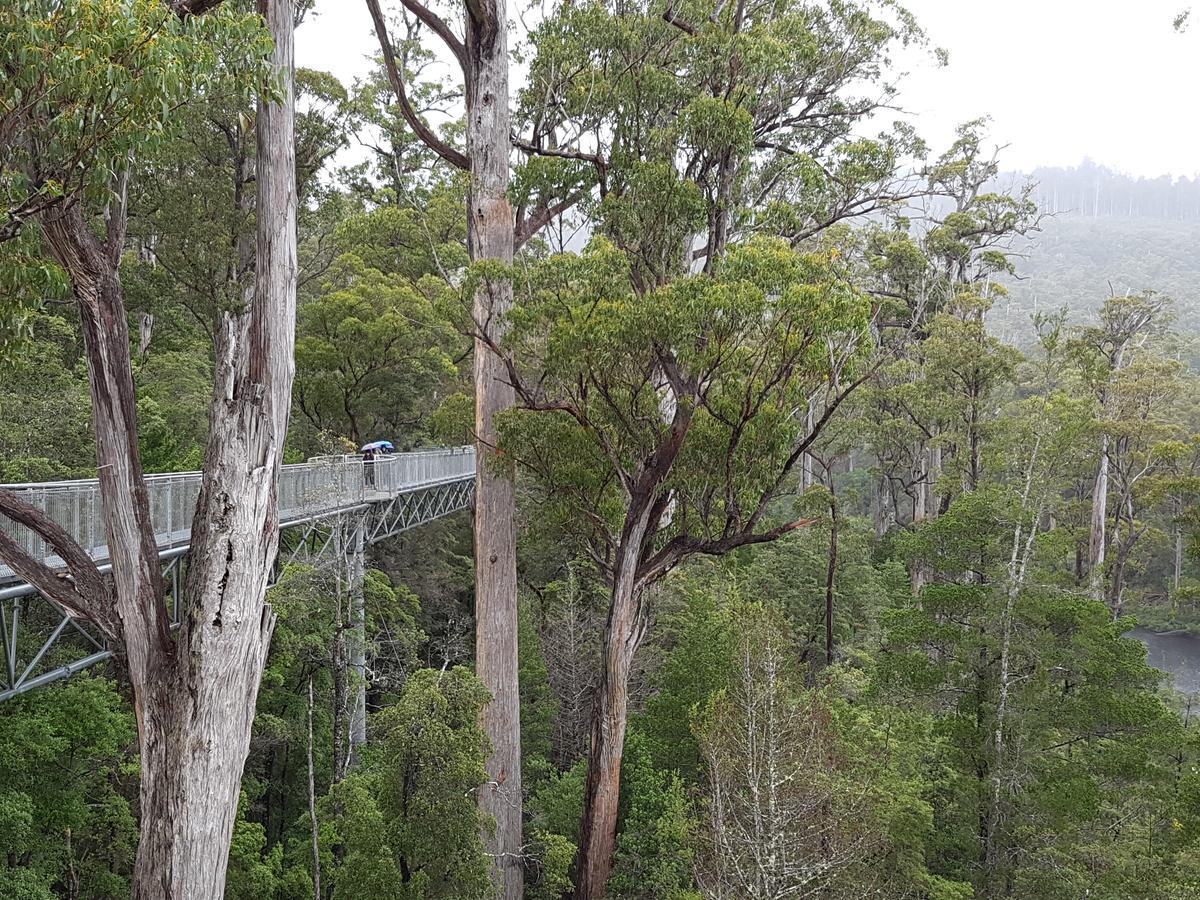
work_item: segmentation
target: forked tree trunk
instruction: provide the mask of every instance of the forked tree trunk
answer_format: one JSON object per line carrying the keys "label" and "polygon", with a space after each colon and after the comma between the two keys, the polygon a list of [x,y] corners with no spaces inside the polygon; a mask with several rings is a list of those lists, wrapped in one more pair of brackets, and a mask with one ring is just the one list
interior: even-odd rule
{"label": "forked tree trunk", "polygon": [[[105,248],[92,232],[79,205],[75,205],[44,221],[44,235],[52,254],[68,273],[79,314],[87,363],[95,432],[99,485],[105,515],[103,523],[112,569],[115,605],[126,640],[127,665],[134,683],[145,682],[152,670],[169,663],[172,656],[166,617],[162,613],[163,588],[138,443],[136,401],[123,290],[118,270],[117,247]],[[141,728],[143,708],[136,706]]]}
{"label": "forked tree trunk", "polygon": [[[493,696],[482,712],[482,724],[492,746],[486,766],[489,781],[478,794],[480,810],[495,820],[495,829],[484,837],[493,861],[493,879],[505,900],[518,900],[523,892],[522,841],[522,803],[517,638],[515,495],[510,467],[496,462],[495,449],[499,444],[496,417],[513,406],[516,398],[503,364],[482,339],[475,340],[474,366],[476,405],[477,464],[474,531],[477,636],[476,673]],[[505,0],[484,0],[481,10],[468,1],[466,41],[467,145],[471,179],[468,200],[468,248],[472,262],[493,261],[509,267],[514,255],[514,217],[508,198],[510,131]],[[506,272],[498,278],[486,278],[474,295],[473,312],[476,324],[496,344],[502,339],[514,293]]]}
{"label": "forked tree trunk", "polygon": [[225,313],[218,337],[211,422],[184,594],[186,609],[173,666],[163,665],[134,686],[145,712],[142,731],[142,835],[134,877],[134,897],[216,900],[223,895],[228,853],[258,690],[274,619],[264,597],[278,546],[277,487],[290,408],[293,365],[296,278],[295,189],[292,91],[293,13],[291,0],[259,0],[275,43],[271,65],[281,75],[281,102],[259,101],[257,121],[257,261],[254,298],[248,310]]}
{"label": "forked tree trunk", "polygon": [[6,497],[6,512],[54,542],[76,577],[70,588],[9,541],[5,551],[15,566],[82,617],[91,617],[107,636],[124,646],[133,691],[141,761],[140,838],[131,887],[135,899],[219,900],[223,893],[229,846],[258,687],[274,620],[264,596],[277,548],[276,484],[286,433],[292,383],[296,277],[295,192],[292,97],[292,0],[259,0],[275,42],[273,64],[282,75],[282,102],[258,104],[258,264],[256,288],[247,310],[227,314],[218,337],[209,441],[191,540],[191,555],[182,603],[186,611],[177,641],[170,635],[158,555],[140,457],[129,337],[118,266],[125,236],[125,176],[116,179],[104,241],[95,235],[79,202],[53,209],[40,216],[47,246],[69,276],[80,318],[89,374],[104,525],[113,579],[111,592],[81,547],[38,512]]}

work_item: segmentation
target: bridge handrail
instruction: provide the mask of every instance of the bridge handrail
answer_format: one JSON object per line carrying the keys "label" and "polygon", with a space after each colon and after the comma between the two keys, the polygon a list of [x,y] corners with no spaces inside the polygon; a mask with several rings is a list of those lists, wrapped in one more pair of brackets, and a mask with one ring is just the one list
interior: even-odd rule
{"label": "bridge handrail", "polygon": [[[361,456],[319,457],[304,463],[284,465],[277,490],[281,525],[355,506],[389,495],[441,482],[465,479],[475,472],[473,446],[403,452],[376,459],[368,472]],[[98,479],[75,480],[4,485],[43,510],[70,533],[95,560],[108,558],[101,512]],[[146,482],[158,549],[167,550],[187,543],[203,474],[198,471],[146,475]],[[0,528],[33,556],[55,566],[57,556],[34,532],[2,518]],[[0,583],[14,576],[8,567],[0,563]]]}

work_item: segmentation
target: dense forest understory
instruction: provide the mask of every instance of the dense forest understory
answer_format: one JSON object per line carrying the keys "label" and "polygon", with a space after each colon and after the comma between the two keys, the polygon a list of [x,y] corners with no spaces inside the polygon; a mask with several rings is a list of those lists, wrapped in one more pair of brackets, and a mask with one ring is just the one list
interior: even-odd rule
{"label": "dense forest understory", "polygon": [[[1200,415],[1195,183],[1133,182],[1096,167],[1008,176],[983,120],[963,124],[950,147],[929,147],[907,122],[881,127],[902,91],[893,57],[901,51],[936,54],[916,21],[893,2],[812,0],[560,3],[515,27],[503,2],[367,4],[381,49],[371,75],[351,85],[291,63],[291,33],[312,3],[191,0],[0,1],[0,484],[99,477],[113,559],[112,583],[67,551],[69,574],[40,572],[0,530],[0,559],[122,651],[115,661],[0,704],[0,897],[381,900],[772,900],[818,898],[1200,900],[1200,735],[1193,709],[1127,634],[1136,625],[1200,629]],[[462,512],[370,547],[360,599],[343,570],[295,564],[267,591],[279,528],[273,479],[280,463],[348,453],[382,438],[402,449],[477,443],[481,519]],[[156,556],[146,550],[144,473],[202,470],[205,478],[178,631],[170,630]],[[49,524],[0,488],[0,517],[64,546]],[[359,693],[369,713],[365,745],[352,735]]]}

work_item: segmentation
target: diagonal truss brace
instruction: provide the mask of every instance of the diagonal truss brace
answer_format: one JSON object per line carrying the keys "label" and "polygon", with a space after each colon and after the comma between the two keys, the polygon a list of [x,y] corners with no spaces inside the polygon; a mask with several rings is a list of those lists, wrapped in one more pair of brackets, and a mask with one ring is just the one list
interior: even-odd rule
{"label": "diagonal truss brace", "polygon": [[[85,621],[71,617],[56,604],[23,584],[0,590],[0,702],[66,678],[117,655]],[[375,543],[434,520],[471,507],[474,495],[473,477],[420,486],[327,515],[289,523],[283,527],[271,585],[275,583],[288,565],[302,563],[321,568],[337,561],[341,548],[335,537],[339,528],[361,521],[366,544]],[[178,626],[182,608],[179,600],[185,572],[188,546],[166,549],[161,556],[173,628]]]}

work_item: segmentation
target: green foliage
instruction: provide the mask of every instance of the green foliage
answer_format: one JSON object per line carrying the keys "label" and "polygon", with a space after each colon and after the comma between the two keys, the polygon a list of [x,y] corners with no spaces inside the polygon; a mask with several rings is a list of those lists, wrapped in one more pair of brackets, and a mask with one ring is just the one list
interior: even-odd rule
{"label": "green foliage", "polygon": [[[823,655],[829,533],[827,521],[822,521],[758,550],[747,563],[738,581],[741,594],[748,600],[766,602],[786,613],[801,645],[801,659],[812,662]],[[838,554],[834,588],[834,634],[836,646],[869,644],[879,610],[890,604],[894,587],[885,572],[875,565],[868,534],[861,519],[841,522],[838,538]]]}
{"label": "green foliage", "polygon": [[377,739],[361,772],[356,772],[334,788],[322,804],[324,821],[332,821],[331,841],[346,848],[344,860],[329,874],[336,898],[380,897],[401,900],[466,899],[491,897],[489,866],[480,835],[486,825],[476,807],[474,793],[487,778],[482,765],[489,747],[477,719],[489,694],[468,670],[458,667],[446,671],[420,670],[410,677],[395,703],[373,719]]}
{"label": "green foliage", "polygon": [[4,377],[6,390],[0,394],[0,482],[8,483],[94,476],[95,468],[89,392],[79,339],[75,329],[67,319],[38,312],[30,318],[30,337],[14,347]]}
{"label": "green foliage", "polygon": [[683,784],[678,775],[654,768],[644,739],[635,730],[627,739],[622,766],[623,794],[627,798],[614,861],[614,869],[608,890],[620,900],[699,900],[699,894],[693,890],[692,859],[692,822]]}
{"label": "green foliage", "polygon": [[571,841],[561,835],[536,830],[532,836],[529,849],[532,859],[527,866],[527,881],[523,896],[529,900],[559,900],[572,889],[573,884],[569,874],[577,849]]}
{"label": "green foliage", "polygon": [[831,897],[860,897],[883,885],[900,894],[934,884],[925,866],[924,843],[932,834],[932,809],[919,795],[922,783],[908,740],[920,748],[920,729],[887,711],[873,711],[856,696],[854,675],[826,669],[823,686],[809,687],[782,614],[762,604],[739,603],[729,610],[735,646],[727,667],[725,683],[695,718],[694,726],[704,765],[700,826],[696,850],[696,876],[706,896],[733,895],[759,899],[816,889]]}
{"label": "green foliage", "polygon": [[444,445],[453,446],[462,446],[472,442],[474,425],[474,399],[465,393],[458,392],[446,397],[430,417],[430,430],[435,439]]}
{"label": "green foliage", "polygon": [[663,602],[664,641],[671,645],[656,675],[656,692],[647,702],[644,712],[635,719],[634,728],[654,767],[660,771],[676,772],[688,782],[695,782],[700,776],[702,762],[692,727],[693,718],[715,692],[724,686],[733,652],[735,639],[726,605],[719,593],[721,582],[712,583],[717,576],[710,568],[697,565],[681,572],[670,584],[671,599],[679,598],[677,603]]}
{"label": "green foliage", "polygon": [[239,802],[238,815],[234,824],[224,897],[234,900],[254,900],[276,896],[280,886],[283,846],[277,844],[270,852],[266,852],[266,835],[262,825],[245,820],[246,797],[244,791]]}
{"label": "green foliage", "polygon": [[166,351],[150,356],[138,370],[139,396],[138,410],[139,428],[143,466],[147,472],[195,471],[201,468],[208,424],[208,411],[211,395],[211,363],[206,355],[182,351]]}
{"label": "green foliage", "polygon": [[528,809],[533,830],[560,836],[574,844],[578,843],[586,773],[586,760],[581,759],[565,772],[552,774],[536,785],[528,801]]}
{"label": "green foliage", "polygon": [[[880,657],[880,681],[900,702],[948,705],[937,721],[938,744],[930,763],[944,772],[931,798],[939,818],[935,872],[985,886],[1001,874],[984,868],[979,822],[992,821],[992,840],[1007,846],[1004,876],[1027,894],[1046,898],[1074,896],[1083,882],[1100,883],[1119,897],[1135,875],[1124,840],[1152,839],[1139,829],[1139,837],[1112,830],[1111,822],[1132,814],[1152,833],[1163,826],[1136,808],[1152,808],[1167,749],[1178,737],[1178,724],[1153,692],[1159,676],[1146,665],[1143,646],[1122,636],[1130,622],[1113,620],[1104,604],[1033,585],[1020,591],[1014,607],[1008,666],[1021,676],[1006,687],[1005,721],[997,725],[1005,594],[991,583],[1012,542],[1008,514],[995,494],[982,492],[960,497],[945,514],[913,535],[911,543],[945,572],[982,571],[982,582],[930,584],[914,604],[887,612],[884,651]],[[1035,835],[1052,836],[1027,863],[1015,851]],[[1002,811],[988,814],[991,778],[1003,777]],[[1011,731],[1004,756],[998,759],[994,737],[998,726]],[[1104,846],[1105,865],[1098,870],[1089,846]],[[1010,782],[996,769],[1025,772],[1020,782]],[[1144,785],[1136,795],[1130,791],[1134,781]]]}
{"label": "green foliage", "polygon": [[321,293],[301,306],[298,316],[296,405],[313,429],[347,435],[357,444],[381,437],[413,443],[412,424],[420,421],[441,382],[455,375],[456,370],[448,354],[451,333],[436,317],[432,302],[405,277],[369,268],[359,257],[347,253],[336,262]]}
{"label": "green foliage", "polygon": [[0,731],[0,861],[0,883],[8,896],[44,900],[71,883],[82,900],[98,900],[127,894],[138,833],[129,800],[131,792],[129,748],[135,738],[134,718],[109,679],[83,675],[56,687],[5,702],[3,727]]}
{"label": "green foliage", "polygon": [[[169,139],[177,120],[176,109],[208,91],[247,91],[266,84],[270,41],[258,17],[239,12],[233,3],[202,17],[181,18],[161,0],[86,0],[65,5],[47,0],[20,0],[0,8],[0,57],[12,62],[0,90],[0,106],[6,110],[3,166],[0,170],[0,281],[18,289],[1,293],[0,320],[20,328],[24,306],[41,302],[40,292],[61,292],[63,277],[37,261],[29,242],[10,240],[37,222],[38,215],[65,203],[82,202],[103,207],[132,154],[151,153]],[[246,77],[230,78],[236,68]]]}
{"label": "green foliage", "polygon": [[551,757],[551,734],[557,710],[557,704],[550,687],[547,665],[530,603],[522,603],[519,612],[518,626],[520,711],[521,729],[521,749],[523,760],[539,766]]}
{"label": "green foliage", "polygon": [[[3,87],[6,109],[22,111],[14,120],[28,131],[28,139],[9,144],[20,155],[7,158],[0,188],[9,219],[54,197],[99,196],[107,189],[109,174],[118,169],[129,152],[162,138],[171,127],[171,110],[213,85],[231,60],[256,59],[263,74],[270,40],[255,17],[237,13],[233,4],[214,15],[183,19],[158,0],[89,0],[65,6],[42,0],[22,0],[0,12],[0,42],[4,57],[15,63]],[[37,177],[27,175],[25,154],[38,147]]]}
{"label": "green foliage", "polygon": [[[997,192],[998,165],[980,121],[963,124],[950,148],[916,171],[928,150],[907,125],[868,137],[895,94],[893,55],[924,40],[909,14],[892,2],[681,3],[564,3],[545,13],[517,53],[528,71],[513,125],[525,147],[508,194],[519,222],[566,199],[575,203],[561,230],[527,242],[513,266],[467,263],[464,173],[447,174],[406,124],[381,69],[348,91],[326,72],[297,71],[299,306],[291,461],[372,438],[462,444],[474,437],[464,299],[484,280],[511,281],[517,298],[506,343],[527,409],[503,417],[503,452],[520,472],[522,598],[519,639],[528,898],[554,900],[570,893],[585,784],[588,717],[604,623],[604,588],[641,479],[669,456],[642,509],[650,528],[634,549],[645,580],[649,637],[635,660],[612,895],[617,898],[777,897],[796,887],[828,897],[1200,898],[1200,739],[1118,617],[1084,594],[1087,531],[1100,435],[1113,447],[1106,583],[1123,579],[1143,622],[1196,625],[1200,579],[1200,419],[1190,343],[1166,330],[1155,288],[1180,295],[1180,322],[1194,326],[1194,183],[1123,185],[1106,172],[1050,173],[1066,199],[1092,213],[1039,222],[1047,187]],[[254,91],[264,89],[268,41],[247,3],[180,20],[162,0],[15,0],[0,10],[4,135],[0,139],[0,482],[94,476],[89,391],[77,324],[49,304],[69,294],[64,272],[44,257],[38,219],[58,205],[80,201],[94,224],[127,169],[132,219],[120,270],[130,314],[143,465],[151,472],[198,468],[206,441],[212,345],[222,314],[242,307],[253,284]],[[364,587],[372,727],[361,765],[334,779],[335,650],[346,597],[330,573],[292,566],[270,596],[278,615],[230,850],[227,897],[301,900],[313,894],[308,795],[309,689],[323,893],[344,900],[490,897],[483,822],[475,803],[488,749],[478,718],[488,695],[468,669],[473,643],[470,532],[460,517],[378,545]],[[0,897],[125,897],[136,844],[134,720],[111,681],[79,677],[0,708]],[[812,416],[878,361],[868,386],[840,406],[808,454],[820,484],[800,494],[787,470]],[[431,56],[412,32],[397,44],[418,107],[457,109],[457,86],[422,80]],[[1127,367],[1113,367],[1113,327],[1152,306],[1156,320]],[[832,598],[837,664],[821,667],[833,502],[839,511]],[[818,521],[773,543],[736,548],[730,536],[811,515]],[[368,161],[322,177],[353,128],[373,141]],[[1064,306],[1089,315],[1110,279],[1117,295],[1080,329],[1055,313],[1020,324],[1029,309]],[[440,132],[461,145],[462,123],[451,115]],[[1008,342],[1015,334],[1037,350],[1025,358]],[[576,224],[590,242],[567,253]],[[1041,227],[1040,248],[1017,240]]]}
{"label": "green foliage", "polygon": [[432,185],[418,196],[405,195],[393,198],[391,203],[347,217],[337,225],[336,236],[338,246],[356,255],[366,267],[391,275],[397,275],[415,283],[425,275],[457,272],[466,266],[466,224],[463,206],[464,188],[460,180]]}
{"label": "green foliage", "polygon": [[[597,238],[582,256],[559,255],[532,269],[529,290],[513,309],[510,345],[517,359],[534,372],[552,413],[514,414],[502,424],[502,446],[532,473],[552,504],[547,507],[558,527],[587,539],[601,540],[605,527],[615,535],[625,514],[621,482],[667,438],[660,391],[654,375],[665,347],[673,347],[670,358],[677,404],[695,410],[662,493],[671,492],[681,510],[663,531],[664,538],[679,530],[719,530],[727,518],[734,525],[744,524],[784,467],[804,424],[793,415],[828,379],[827,341],[858,348],[870,314],[867,299],[843,278],[830,254],[796,253],[779,241],[759,240],[734,248],[715,274],[684,277],[639,297],[631,291],[626,256],[610,243]],[[704,335],[704,340],[676,342],[679,334]],[[554,401],[575,412],[567,416]]]}

